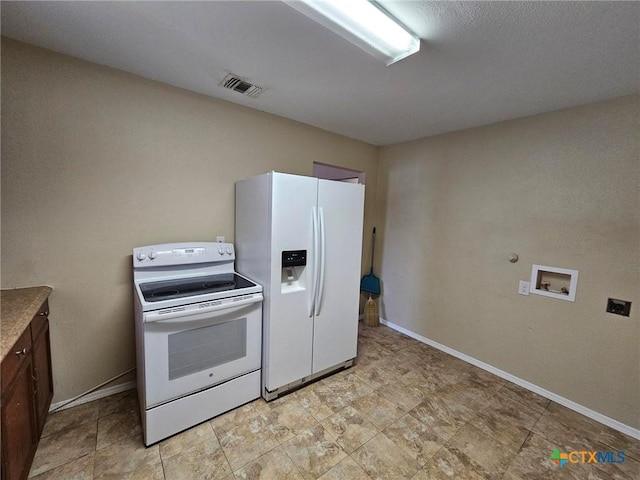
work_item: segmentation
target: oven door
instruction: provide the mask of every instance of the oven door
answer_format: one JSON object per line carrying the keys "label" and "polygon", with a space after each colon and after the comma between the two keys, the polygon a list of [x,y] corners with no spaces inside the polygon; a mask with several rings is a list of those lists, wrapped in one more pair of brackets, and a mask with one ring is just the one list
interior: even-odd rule
{"label": "oven door", "polygon": [[146,409],[218,384],[247,373],[258,370],[261,366],[262,298],[259,294],[257,301],[228,304],[202,308],[197,312],[173,313],[163,316],[161,320],[144,322],[144,371]]}

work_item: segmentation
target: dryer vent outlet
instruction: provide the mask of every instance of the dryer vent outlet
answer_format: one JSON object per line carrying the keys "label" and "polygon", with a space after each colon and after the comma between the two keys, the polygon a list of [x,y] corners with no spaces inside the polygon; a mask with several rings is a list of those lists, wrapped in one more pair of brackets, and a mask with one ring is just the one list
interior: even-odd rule
{"label": "dryer vent outlet", "polygon": [[240,93],[244,95],[252,98],[256,98],[263,90],[263,88],[253,84],[234,74],[230,73],[231,74],[226,75],[219,85],[223,86],[223,87]]}

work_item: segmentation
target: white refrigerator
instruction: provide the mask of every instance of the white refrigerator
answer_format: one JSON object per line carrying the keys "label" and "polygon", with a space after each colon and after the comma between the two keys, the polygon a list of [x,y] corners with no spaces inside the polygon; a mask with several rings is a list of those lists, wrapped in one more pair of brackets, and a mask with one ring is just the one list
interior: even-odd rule
{"label": "white refrigerator", "polygon": [[364,206],[364,185],[273,172],[236,182],[236,267],[239,272],[262,284],[264,289],[262,395],[268,401],[302,384],[339,369],[349,367],[356,356]]}

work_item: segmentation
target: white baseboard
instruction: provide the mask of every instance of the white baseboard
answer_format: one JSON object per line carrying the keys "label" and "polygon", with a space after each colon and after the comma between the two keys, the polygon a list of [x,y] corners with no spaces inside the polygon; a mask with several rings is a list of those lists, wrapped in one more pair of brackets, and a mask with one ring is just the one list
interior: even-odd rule
{"label": "white baseboard", "polygon": [[61,401],[54,404],[52,403],[49,409],[50,412],[59,408],[59,411],[93,401],[118,393],[132,389],[136,387],[136,381],[129,381],[93,392],[65,405],[68,400]]}
{"label": "white baseboard", "polygon": [[639,440],[640,440],[640,429],[634,428],[554,393],[472,357],[439,343],[415,333],[403,327],[381,318],[380,323],[385,325],[416,340],[433,347],[518,385],[568,408],[588,417],[598,422]]}

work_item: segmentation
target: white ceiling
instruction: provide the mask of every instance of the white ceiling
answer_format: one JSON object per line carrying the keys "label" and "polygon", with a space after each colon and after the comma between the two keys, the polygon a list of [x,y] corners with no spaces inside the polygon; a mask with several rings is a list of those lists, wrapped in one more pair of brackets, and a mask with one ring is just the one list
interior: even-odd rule
{"label": "white ceiling", "polygon": [[[389,67],[280,1],[142,2],[1,2],[2,35],[203,94],[279,115],[376,145],[387,145],[431,135],[578,105],[638,92],[640,72],[640,2],[449,2],[417,1],[382,1],[385,7],[423,39],[420,52]],[[229,71],[267,89],[254,100],[217,85]]]}

